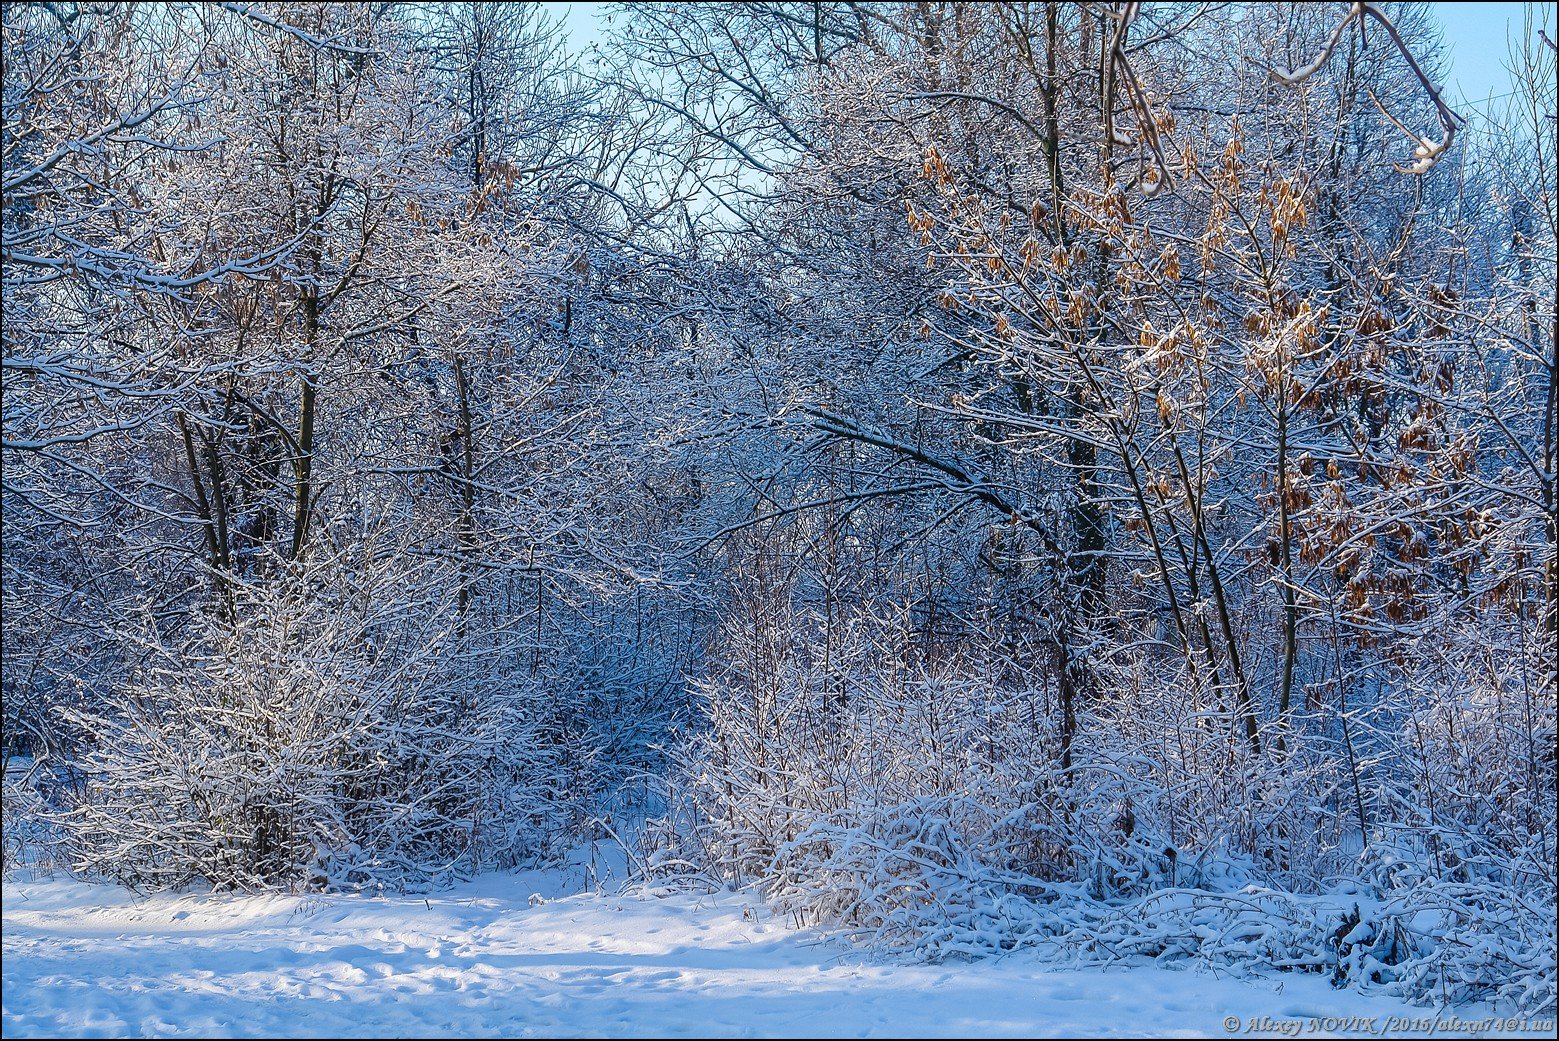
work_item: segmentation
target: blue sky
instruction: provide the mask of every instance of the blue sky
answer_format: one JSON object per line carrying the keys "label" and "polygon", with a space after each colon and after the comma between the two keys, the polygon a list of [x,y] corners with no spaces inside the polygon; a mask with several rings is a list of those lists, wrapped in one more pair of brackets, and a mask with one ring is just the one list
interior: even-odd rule
{"label": "blue sky", "polygon": [[591,3],[572,2],[546,4],[550,8],[564,8],[564,23],[571,42],[578,49],[583,50],[601,37],[599,18],[607,5],[603,3]]}
{"label": "blue sky", "polygon": [[1552,33],[1554,10],[1553,4],[1450,2],[1432,3],[1444,31],[1448,57],[1448,95],[1481,107],[1482,102],[1492,97],[1496,99],[1512,90],[1511,78],[1506,66],[1509,61],[1510,44],[1524,31],[1525,10],[1531,6],[1536,26],[1547,25]]}
{"label": "blue sky", "polygon": [[[1538,22],[1553,27],[1554,7],[1550,3],[1530,4],[1515,2],[1436,2],[1431,4],[1444,29],[1448,57],[1447,98],[1479,105],[1486,99],[1507,93],[1511,89],[1509,73],[1504,66],[1508,59],[1507,33],[1511,39],[1523,30],[1525,9],[1531,7]],[[550,5],[564,10],[565,25],[575,46],[582,50],[602,35],[599,19],[607,4],[573,2]]]}

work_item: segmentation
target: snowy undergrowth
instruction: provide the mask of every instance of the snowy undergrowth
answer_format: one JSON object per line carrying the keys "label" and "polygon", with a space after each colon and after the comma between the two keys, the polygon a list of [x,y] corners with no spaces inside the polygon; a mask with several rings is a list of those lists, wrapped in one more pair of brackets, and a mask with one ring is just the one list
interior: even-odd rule
{"label": "snowy undergrowth", "polygon": [[7,880],[37,880],[52,877],[57,869],[58,831],[47,822],[48,804],[40,789],[43,783],[38,764],[29,756],[7,756],[4,762],[3,781],[0,785],[0,876]]}
{"label": "snowy undergrowth", "polygon": [[589,798],[594,748],[558,722],[536,686],[494,670],[491,657],[460,648],[453,605],[434,595],[414,610],[419,587],[400,571],[382,576],[386,589],[319,567],[307,592],[235,588],[230,621],[219,620],[184,631],[121,634],[135,668],[91,707],[62,714],[80,738],[74,755],[41,765],[40,783],[7,785],[7,816],[26,846],[46,841],[54,856],[82,878],[111,880],[142,891],[175,888],[196,881],[233,889],[423,889],[443,886],[486,869],[547,858],[578,821]]}
{"label": "snowy undergrowth", "polygon": [[[1486,1000],[1508,1011],[1551,1012],[1556,1002],[1552,894],[1510,882],[1455,883],[1427,877],[1381,885],[1349,879],[1319,894],[1296,894],[1252,882],[1232,889],[1165,887],[1140,896],[1100,899],[1083,883],[1060,883],[1018,873],[990,856],[990,830],[971,838],[960,833],[957,811],[946,802],[928,801],[884,809],[861,826],[815,825],[776,852],[771,873],[754,881],[772,904],[800,924],[821,926],[895,959],[931,963],[991,957],[1029,949],[1046,961],[1075,966],[1152,963],[1169,966],[1201,966],[1241,977],[1271,971],[1319,974],[1336,987],[1390,994],[1419,1005],[1445,1007]],[[660,853],[662,869],[678,860]],[[1243,865],[1227,864],[1227,874],[1237,875]]]}
{"label": "snowy undergrowth", "polygon": [[[1429,681],[1466,692],[1455,702],[1404,693],[1372,714],[1352,717],[1361,761],[1351,772],[1347,749],[1327,729],[1300,716],[1251,755],[1213,693],[1184,685],[1154,692],[1123,672],[1110,695],[1096,698],[1063,767],[1045,687],[996,684],[978,660],[917,661],[892,634],[869,625],[825,663],[795,643],[782,648],[739,633],[703,689],[709,727],[682,746],[668,817],[646,833],[648,871],[668,879],[684,873],[757,888],[795,923],[834,931],[894,958],[930,963],[1025,950],[1066,964],[1187,963],[1239,974],[1272,970],[1319,975],[1340,988],[1387,993],[1424,1006],[1484,1001],[1531,1014],[1555,1007],[1553,817],[1542,813],[1543,788],[1514,789],[1511,770],[1477,771],[1474,753],[1510,724],[1497,707],[1514,699],[1468,672]],[[1538,812],[1513,820],[1525,800]]]}

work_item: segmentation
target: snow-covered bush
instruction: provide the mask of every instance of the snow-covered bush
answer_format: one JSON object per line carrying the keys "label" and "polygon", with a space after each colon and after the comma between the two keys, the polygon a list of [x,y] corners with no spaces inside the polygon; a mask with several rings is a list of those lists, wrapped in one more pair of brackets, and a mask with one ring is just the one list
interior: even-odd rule
{"label": "snow-covered bush", "polygon": [[0,876],[7,880],[46,877],[52,875],[57,866],[58,829],[48,821],[49,791],[56,786],[55,780],[29,756],[7,756],[4,760],[3,780],[0,784]]}
{"label": "snow-covered bush", "polygon": [[854,924],[877,915],[858,894],[909,893],[932,880],[896,885],[890,880],[905,872],[938,871],[996,891],[1079,885],[1096,900],[1135,896],[1173,885],[1240,885],[1254,878],[1300,876],[1338,842],[1318,821],[1321,801],[1337,780],[1314,755],[1290,752],[1259,759],[1243,756],[1233,740],[1229,716],[1184,687],[1154,693],[1126,691],[1095,700],[1064,766],[1054,720],[1053,685],[1039,666],[1023,684],[997,683],[992,663],[967,650],[928,660],[893,618],[865,615],[843,623],[825,661],[807,641],[821,623],[798,612],[777,622],[788,635],[730,627],[721,666],[699,687],[708,723],[681,751],[682,831],[701,857],[735,882],[758,881],[805,918]]}
{"label": "snow-covered bush", "polygon": [[1390,678],[1389,693],[1377,708],[1375,741],[1391,749],[1394,768],[1380,776],[1375,828],[1359,868],[1383,898],[1374,921],[1365,918],[1372,942],[1395,936],[1395,961],[1370,971],[1413,999],[1444,1001],[1494,998],[1522,1008],[1552,1008],[1556,998],[1555,662],[1551,635],[1536,626],[1492,612],[1475,624],[1470,621],[1416,641]]}
{"label": "snow-covered bush", "polygon": [[440,603],[410,604],[373,585],[352,587],[311,572],[315,583],[290,590],[235,588],[225,617],[210,618],[182,636],[149,633],[140,637],[141,663],[100,709],[75,720],[92,739],[76,763],[81,778],[68,810],[58,817],[74,869],[141,888],[162,888],[199,878],[221,887],[423,885],[536,853],[549,834],[567,749],[539,741],[535,699],[528,690],[475,680],[478,665],[461,655],[452,616]]}
{"label": "snow-covered bush", "polygon": [[1339,945],[1336,979],[1356,984],[1382,984],[1406,998],[1423,1003],[1456,1003],[1473,1000],[1495,1000],[1507,1007],[1552,1011],[1556,1000],[1555,879],[1552,851],[1534,847],[1511,854],[1488,845],[1480,856],[1466,846],[1454,877],[1435,874],[1432,859],[1417,838],[1392,828],[1377,838],[1364,858],[1365,877],[1373,879],[1380,903],[1359,915],[1355,932]]}
{"label": "snow-covered bush", "polygon": [[1495,617],[1480,625],[1466,624],[1415,642],[1391,676],[1378,715],[1384,732],[1375,739],[1396,749],[1400,764],[1383,795],[1382,817],[1416,834],[1427,864],[1449,878],[1468,857],[1482,861],[1491,848],[1517,858],[1529,850],[1545,851],[1551,862],[1555,848],[1555,662],[1553,637],[1537,626]]}
{"label": "snow-covered bush", "polygon": [[958,906],[980,913],[990,901],[984,872],[1018,856],[1001,848],[1022,834],[1008,818],[1031,802],[1036,782],[1026,769],[1035,746],[1053,742],[1032,691],[1014,695],[967,682],[953,683],[944,667],[918,661],[883,619],[862,617],[849,624],[826,661],[789,637],[809,623],[789,616],[776,629],[766,625],[728,633],[725,664],[698,689],[709,724],[681,748],[671,814],[681,823],[652,853],[651,862],[680,868],[693,863],[731,881],[763,883],[775,901],[802,921],[845,925],[892,947],[914,947]]}
{"label": "snow-covered bush", "polygon": [[797,922],[838,930],[881,951],[920,960],[983,956],[1026,946],[1071,963],[1145,959],[1242,972],[1274,970],[1326,973],[1339,987],[1380,988],[1424,1004],[1494,999],[1509,1008],[1542,1009],[1554,998],[1553,897],[1551,771],[1532,793],[1520,785],[1523,753],[1493,749],[1492,734],[1524,717],[1507,712],[1523,670],[1514,653],[1481,684],[1465,673],[1454,679],[1461,698],[1384,698],[1353,718],[1350,746],[1320,713],[1295,713],[1251,753],[1215,692],[1196,688],[1142,660],[1115,661],[1080,724],[1069,767],[1061,764],[1049,686],[1040,668],[1025,685],[992,681],[999,671],[967,649],[933,659],[890,613],[829,620],[780,608],[729,625],[714,668],[698,689],[708,724],[680,746],[670,814],[649,836],[648,867],[664,877],[695,874],[758,887]]}

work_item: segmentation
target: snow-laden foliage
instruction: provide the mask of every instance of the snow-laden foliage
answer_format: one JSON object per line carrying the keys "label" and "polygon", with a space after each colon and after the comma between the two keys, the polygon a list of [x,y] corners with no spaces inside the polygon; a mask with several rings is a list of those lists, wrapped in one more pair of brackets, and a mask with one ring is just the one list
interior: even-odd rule
{"label": "snow-laden foliage", "polygon": [[141,888],[168,888],[196,878],[220,887],[344,887],[424,885],[545,854],[568,796],[566,763],[582,751],[544,735],[544,714],[535,688],[481,675],[479,664],[458,656],[452,605],[435,601],[407,605],[396,598],[393,583],[410,583],[412,576],[397,574],[382,587],[352,589],[321,569],[302,574],[293,591],[239,589],[233,600],[234,619],[180,634],[144,632],[128,642],[129,674],[96,711],[73,719],[90,738],[75,765],[80,779],[59,819],[74,868]]}
{"label": "snow-laden foliage", "polygon": [[5,759],[3,780],[0,784],[0,874],[7,880],[52,877],[58,867],[59,830],[49,819],[50,801],[46,794],[52,781],[30,756],[9,757]]}
{"label": "snow-laden foliage", "polygon": [[[1460,675],[1465,702],[1371,709],[1354,724],[1398,753],[1370,758],[1357,789],[1342,766],[1347,756],[1314,720],[1274,734],[1259,760],[1244,752],[1233,713],[1199,698],[1169,673],[1159,689],[1118,687],[1123,702],[1087,719],[1070,768],[1060,768],[1043,670],[1019,687],[992,681],[1001,671],[974,651],[928,661],[891,615],[842,621],[845,636],[821,659],[823,621],[778,608],[754,625],[728,627],[717,667],[700,686],[710,726],[680,754],[671,815],[647,836],[648,870],[659,878],[694,877],[691,867],[725,882],[754,885],[798,922],[837,929],[878,950],[925,960],[984,956],[1022,947],[1070,962],[1193,961],[1229,971],[1281,970],[1326,973],[1338,986],[1381,988],[1422,1004],[1490,1000],[1529,1010],[1552,1006],[1554,971],[1553,788],[1519,789],[1484,744],[1491,731],[1521,726],[1521,648],[1482,678]],[[1480,778],[1447,776],[1472,756],[1494,768]]]}

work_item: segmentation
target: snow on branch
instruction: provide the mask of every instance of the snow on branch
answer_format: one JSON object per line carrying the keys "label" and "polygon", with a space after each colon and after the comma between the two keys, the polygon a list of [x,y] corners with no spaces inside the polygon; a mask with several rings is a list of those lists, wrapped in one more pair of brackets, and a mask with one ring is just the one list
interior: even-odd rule
{"label": "snow on branch", "polygon": [[1415,146],[1412,160],[1406,164],[1393,164],[1398,172],[1419,175],[1427,173],[1451,147],[1462,118],[1445,103],[1440,92],[1401,37],[1393,22],[1376,4],[1361,0],[1352,4],[1348,13],[1333,30],[1320,52],[1312,61],[1297,69],[1287,70],[1269,67],[1270,79],[1287,86],[1297,86],[1313,76],[1326,65],[1349,26],[1368,17],[1377,21],[1385,31],[1433,103],[1443,132],[1438,138],[1415,133],[1394,116],[1371,90],[1370,96],[1380,110]]}
{"label": "snow on branch", "polygon": [[255,9],[255,5],[230,2],[222,2],[217,5],[230,12],[255,22],[288,34],[309,46],[321,50],[333,51],[341,54],[371,57],[378,53],[375,49],[354,46],[340,42],[336,39],[319,37]]}

